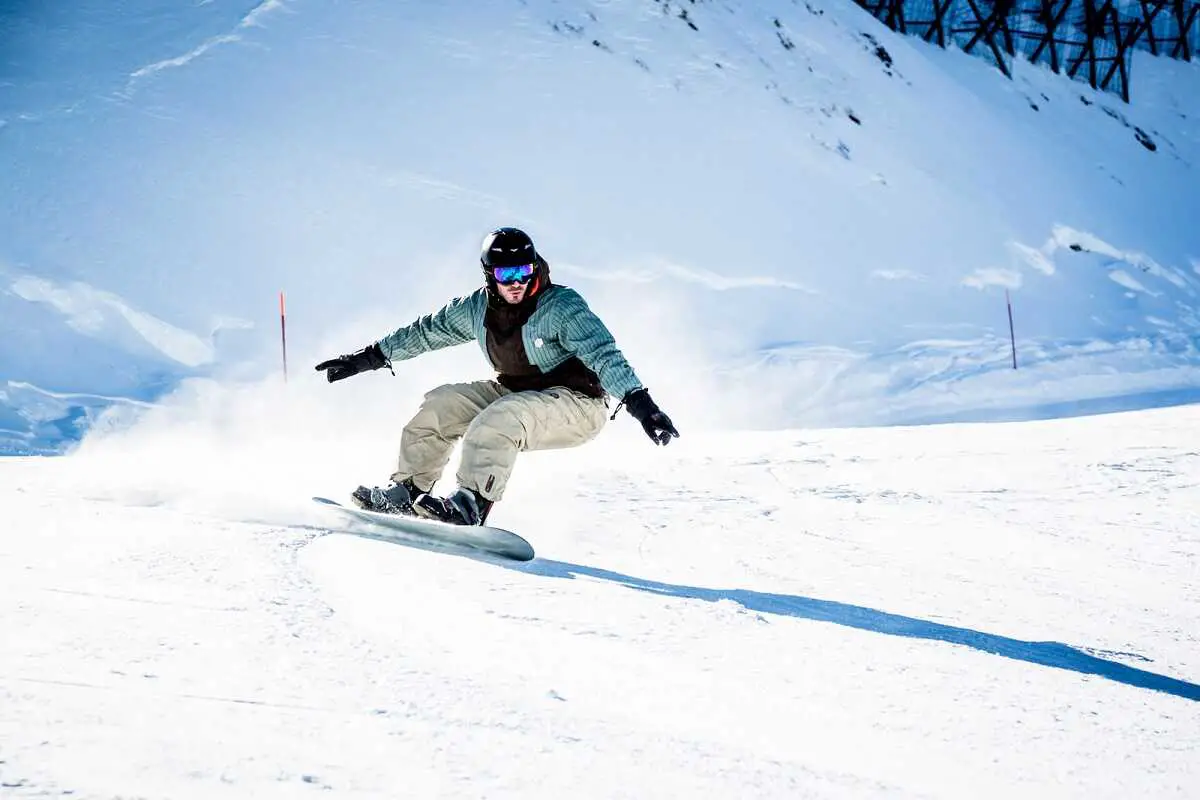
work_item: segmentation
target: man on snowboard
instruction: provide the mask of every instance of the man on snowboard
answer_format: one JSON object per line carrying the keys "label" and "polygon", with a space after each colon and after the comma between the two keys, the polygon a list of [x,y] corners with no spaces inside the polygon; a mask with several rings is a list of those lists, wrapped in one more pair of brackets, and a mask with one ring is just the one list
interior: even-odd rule
{"label": "man on snowboard", "polygon": [[[375,512],[417,515],[454,524],[483,525],[493,504],[502,497],[519,451],[575,447],[593,439],[606,424],[609,394],[620,399],[656,444],[664,445],[679,434],[668,417],[655,404],[616,345],[610,332],[575,290],[551,283],[548,265],[525,232],[509,226],[495,230],[484,239],[481,257],[485,286],[396,331],[364,349],[317,364],[330,383],[434,350],[476,340],[497,373],[495,379],[439,386],[426,394],[417,413],[402,431],[398,466],[387,488],[361,486],[351,494],[358,507]],[[457,439],[463,438],[462,459],[457,473],[458,487],[444,499],[430,494]]]}

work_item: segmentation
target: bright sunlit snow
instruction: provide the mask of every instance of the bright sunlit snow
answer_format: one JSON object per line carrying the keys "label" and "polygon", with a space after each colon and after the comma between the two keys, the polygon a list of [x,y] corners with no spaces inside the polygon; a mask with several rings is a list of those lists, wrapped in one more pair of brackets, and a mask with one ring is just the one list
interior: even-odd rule
{"label": "bright sunlit snow", "polygon": [[14,797],[296,798],[323,789],[332,797],[1193,797],[1200,782],[1200,662],[1197,513],[1200,455],[1183,434],[1200,424],[1196,406],[1059,421],[775,434],[688,435],[664,451],[618,432],[583,450],[527,455],[494,519],[529,536],[540,558],[518,566],[325,533],[305,496],[366,472],[363,443],[278,439],[267,448],[157,436],[90,448],[73,459],[0,459],[6,535],[0,538],[0,778]]}
{"label": "bright sunlit snow", "polygon": [[[1012,81],[981,60],[893,34],[849,1],[480,0],[471,4],[308,0],[82,0],[0,8],[0,158],[0,425],[0,481],[0,797],[147,798],[914,797],[1194,798],[1200,785],[1200,404],[1200,227],[1200,66],[1136,53],[1130,103],[1018,61]],[[524,455],[491,521],[525,535],[539,556],[523,565],[330,533],[337,522],[308,499],[387,479],[403,425],[431,386],[488,376],[477,347],[456,348],[330,386],[311,368],[317,360],[358,348],[479,285],[478,242],[498,224],[528,229],[559,280],[583,292],[683,437],[656,449],[624,411],[586,448]],[[279,292],[286,292],[289,371],[282,379]],[[1018,369],[1013,370],[1006,299],[1013,303]]]}

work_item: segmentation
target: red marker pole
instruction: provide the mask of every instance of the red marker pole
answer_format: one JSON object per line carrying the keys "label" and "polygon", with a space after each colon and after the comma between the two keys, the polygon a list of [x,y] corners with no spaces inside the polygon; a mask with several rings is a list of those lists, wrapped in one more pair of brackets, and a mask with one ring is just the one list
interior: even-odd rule
{"label": "red marker pole", "polygon": [[1013,321],[1013,313],[1009,290],[1005,289],[1006,301],[1010,331],[1010,339],[1012,350],[1012,365],[1014,370],[1017,369],[1017,360],[1015,344],[1015,337]]}
{"label": "red marker pole", "polygon": [[287,367],[286,325],[285,295],[283,291],[280,291],[279,296],[281,331],[282,359],[285,384],[288,380]]}

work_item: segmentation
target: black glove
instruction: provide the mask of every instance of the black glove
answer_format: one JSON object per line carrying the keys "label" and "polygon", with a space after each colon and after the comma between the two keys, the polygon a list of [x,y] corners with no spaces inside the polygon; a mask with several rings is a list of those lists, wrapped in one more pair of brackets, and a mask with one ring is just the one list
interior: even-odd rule
{"label": "black glove", "polygon": [[662,412],[651,398],[646,388],[639,388],[628,393],[623,400],[630,414],[640,422],[647,435],[658,445],[667,445],[672,437],[678,438],[679,434],[666,414]]}
{"label": "black glove", "polygon": [[353,353],[339,356],[336,358],[324,361],[316,365],[315,370],[327,372],[327,380],[331,383],[354,375],[360,372],[378,369],[390,365],[389,361],[384,355],[377,343]]}

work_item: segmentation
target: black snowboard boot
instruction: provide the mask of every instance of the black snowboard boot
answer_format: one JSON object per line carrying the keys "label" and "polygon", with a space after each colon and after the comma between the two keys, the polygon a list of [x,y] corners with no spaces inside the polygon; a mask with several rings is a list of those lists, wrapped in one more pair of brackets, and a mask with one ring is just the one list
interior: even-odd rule
{"label": "black snowboard boot", "polygon": [[414,502],[421,493],[409,478],[399,483],[393,483],[385,489],[377,487],[368,488],[364,486],[359,487],[351,493],[352,500],[360,509],[380,513],[406,515],[414,515]]}
{"label": "black snowboard boot", "polygon": [[422,494],[414,501],[413,510],[417,515],[442,522],[459,525],[484,525],[493,503],[476,492],[461,486],[444,499],[427,494]]}

